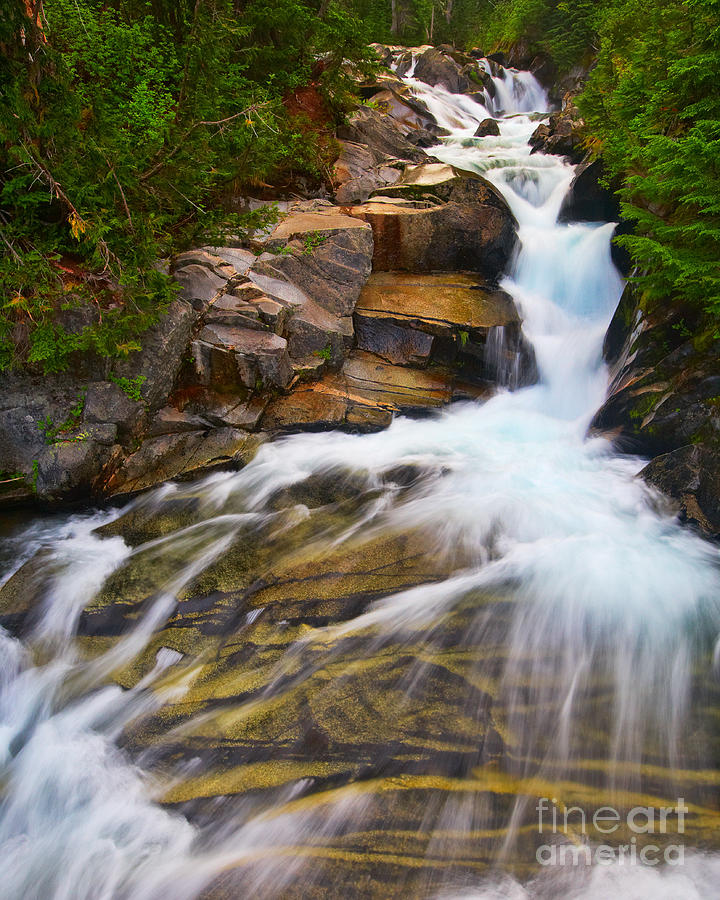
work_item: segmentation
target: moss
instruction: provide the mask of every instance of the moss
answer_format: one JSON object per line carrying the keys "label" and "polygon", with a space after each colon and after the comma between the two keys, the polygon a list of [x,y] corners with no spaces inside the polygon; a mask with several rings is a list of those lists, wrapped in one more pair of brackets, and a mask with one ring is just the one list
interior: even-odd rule
{"label": "moss", "polygon": [[[632,407],[629,412],[630,418],[636,422],[643,420],[654,410],[664,395],[663,393],[644,392],[644,393],[634,398]],[[650,426],[644,426],[645,430],[648,431]]]}

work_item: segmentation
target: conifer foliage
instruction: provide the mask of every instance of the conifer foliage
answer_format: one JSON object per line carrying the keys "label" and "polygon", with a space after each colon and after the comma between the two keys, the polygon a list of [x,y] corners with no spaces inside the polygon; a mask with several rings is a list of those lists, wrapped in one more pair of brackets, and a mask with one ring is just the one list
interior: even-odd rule
{"label": "conifer foliage", "polygon": [[478,39],[493,47],[509,47],[522,39],[531,49],[548,51],[563,71],[578,63],[594,63],[587,85],[578,102],[587,124],[588,147],[602,156],[612,182],[623,184],[619,194],[623,216],[633,224],[635,234],[617,239],[631,252],[647,304],[686,304],[691,312],[704,314],[709,331],[716,332],[720,315],[720,59],[720,0],[500,0],[488,13],[478,30]]}
{"label": "conifer foliage", "polygon": [[642,284],[648,304],[661,303],[675,299],[706,312],[715,323],[720,317],[720,91],[720,1],[708,0],[664,0],[650,4],[629,0],[608,6],[599,21],[601,44],[598,65],[592,73],[581,104],[590,129],[598,138],[598,146],[611,173],[625,179],[621,194],[623,215],[635,223],[636,235],[621,238],[643,273]]}
{"label": "conifer foliage", "polygon": [[333,0],[153,0],[7,0],[8,14],[0,18],[0,364],[0,368],[29,363],[48,371],[64,368],[75,349],[94,349],[102,354],[125,354],[137,347],[137,336],[157,317],[174,295],[170,280],[156,266],[157,259],[192,243],[216,240],[220,232],[241,232],[255,223],[259,216],[238,215],[229,201],[233,194],[301,173],[318,182],[324,177],[322,151],[329,143],[320,126],[289,115],[286,100],[296,87],[312,82],[328,100],[326,131],[332,133],[333,100],[343,97],[343,60],[367,60],[366,36],[361,25]]}

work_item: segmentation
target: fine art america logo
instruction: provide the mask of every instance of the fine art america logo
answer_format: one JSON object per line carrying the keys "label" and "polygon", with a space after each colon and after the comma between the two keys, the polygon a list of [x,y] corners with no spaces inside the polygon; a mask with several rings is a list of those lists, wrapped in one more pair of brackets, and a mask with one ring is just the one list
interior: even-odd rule
{"label": "fine art america logo", "polygon": [[[557,798],[540,797],[536,808],[538,815],[538,832],[549,840],[537,847],[536,858],[542,866],[579,866],[602,865],[656,866],[662,863],[672,866],[684,865],[684,845],[678,842],[670,843],[666,837],[653,844],[651,836],[683,835],[685,827],[685,816],[689,811],[682,798],[678,798],[676,807],[634,807],[623,813],[608,805],[589,811],[577,806],[559,808]],[[615,835],[614,839],[627,835],[625,842],[615,844],[591,842],[587,834],[591,828],[600,842],[604,836]]]}

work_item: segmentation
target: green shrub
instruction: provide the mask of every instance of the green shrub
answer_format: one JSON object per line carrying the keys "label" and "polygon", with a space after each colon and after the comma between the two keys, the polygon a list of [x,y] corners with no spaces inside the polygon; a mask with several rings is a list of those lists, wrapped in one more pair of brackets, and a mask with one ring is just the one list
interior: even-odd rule
{"label": "green shrub", "polygon": [[124,376],[118,377],[112,374],[108,377],[111,381],[118,385],[129,399],[137,402],[142,401],[142,386],[147,379],[145,375],[140,375],[133,378],[129,378]]}
{"label": "green shrub", "polygon": [[[233,197],[305,171],[318,180],[325,178],[333,116],[339,116],[351,83],[343,61],[368,66],[363,29],[339,3],[308,0],[246,0],[239,17],[235,0],[110,0],[45,0],[43,20],[29,18],[25,0],[8,0],[0,24],[0,363],[0,370],[29,363],[48,373],[66,368],[74,352],[94,350],[105,356],[123,356],[137,348],[139,335],[160,316],[174,295],[173,282],[156,269],[156,261],[177,250],[251,230],[268,211],[241,214],[231,208]],[[313,80],[330,101],[327,123],[301,121],[284,103],[292,90]],[[82,310],[88,323],[77,329],[63,324],[71,310]]]}

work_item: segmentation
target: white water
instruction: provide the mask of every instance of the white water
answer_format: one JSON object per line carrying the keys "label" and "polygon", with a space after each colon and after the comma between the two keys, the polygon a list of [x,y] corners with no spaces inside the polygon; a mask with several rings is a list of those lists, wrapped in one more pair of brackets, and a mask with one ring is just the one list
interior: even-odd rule
{"label": "white water", "polygon": [[[82,660],[71,639],[80,611],[110,572],[131,553],[119,538],[102,540],[90,532],[111,514],[36,527],[17,540],[18,563],[38,546],[51,547],[53,575],[40,620],[25,645],[2,633],[0,683],[0,756],[4,788],[0,817],[0,851],[5,862],[0,895],[8,900],[149,900],[195,898],[217,873],[262,852],[333,836],[349,813],[362,818],[362,800],[337,802],[327,811],[273,817],[272,810],[230,819],[209,844],[200,831],[156,805],[153,782],[114,747],[126,724],[164,701],[163,668],[177,658],[160,653],[155,673],[124,693],[106,680],[113,670],[140,650],[154,625],[169,614],[180,587],[224,550],[233,534],[254,515],[266,515],[265,502],[279,488],[334,468],[364,473],[370,484],[384,485],[386,471],[410,463],[430,472],[403,503],[395,503],[391,489],[363,517],[363,531],[423,524],[442,550],[461,553],[467,564],[449,580],[390,595],[350,622],[314,630],[292,653],[329,645],[312,670],[341,654],[341,637],[368,635],[368,653],[382,641],[398,642],[434,627],[474,590],[512,593],[514,607],[501,685],[511,730],[519,735],[514,765],[517,776],[558,775],[569,761],[590,756],[579,728],[593,678],[607,685],[609,730],[603,751],[610,775],[604,790],[637,786],[647,741],[660,765],[701,765],[704,748],[684,745],[691,681],[704,635],[714,636],[718,621],[717,551],[658,511],[656,498],[634,477],[643,461],[617,456],[603,439],[585,440],[586,427],[606,388],[601,341],[623,286],[608,252],[612,225],[558,225],[555,220],[573,169],[559,159],[530,154],[526,141],[537,123],[522,113],[545,109],[546,99],[531,75],[512,74],[496,81],[496,103],[485,108],[469,99],[407,79],[452,137],[429,152],[456,165],[483,173],[504,193],[518,221],[521,249],[504,283],[522,310],[525,332],[535,348],[541,377],[537,386],[499,394],[483,405],[458,404],[433,420],[398,419],[383,433],[357,437],[340,433],[299,435],[264,447],[245,471],[214,476],[201,487],[208,534],[182,533],[188,564],[170,580],[133,633],[92,665]],[[682,871],[611,868],[540,874],[526,886],[508,877],[492,878],[455,893],[434,883],[432,894],[469,897],[671,897],[689,900],[710,895],[720,864],[715,856],[694,855]],[[260,868],[243,885],[246,896],[279,897],[295,877],[311,877],[284,855]],[[502,107],[501,137],[473,139],[476,124]],[[492,618],[484,607],[478,615],[472,644],[494,643]],[[468,811],[449,801],[442,822],[461,828]],[[508,844],[526,809],[521,797],[512,811]],[[199,493],[196,487],[163,490],[175,499]],[[500,864],[508,845],[496,850]]]}

